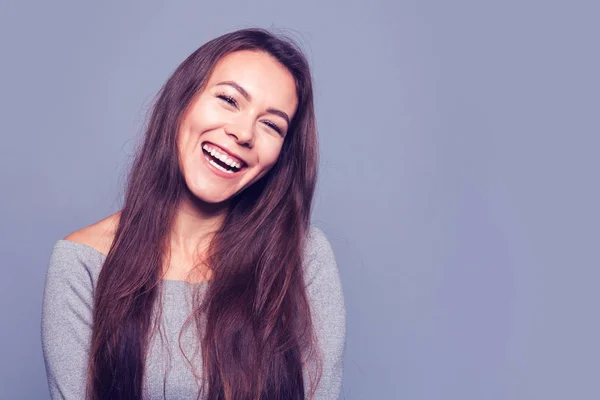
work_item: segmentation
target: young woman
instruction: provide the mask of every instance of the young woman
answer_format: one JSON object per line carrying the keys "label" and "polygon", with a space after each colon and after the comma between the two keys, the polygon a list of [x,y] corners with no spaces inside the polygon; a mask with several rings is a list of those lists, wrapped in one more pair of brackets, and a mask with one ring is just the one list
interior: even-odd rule
{"label": "young woman", "polygon": [[345,342],[345,310],[340,278],[331,247],[323,232],[310,225],[310,212],[316,180],[318,151],[311,78],[307,61],[293,41],[261,29],[245,29],[226,34],[201,46],[178,67],[160,91],[128,179],[124,205],[120,211],[55,243],[49,263],[43,302],[42,341],[51,398],[82,399],[305,399],[337,399],[340,393]]}

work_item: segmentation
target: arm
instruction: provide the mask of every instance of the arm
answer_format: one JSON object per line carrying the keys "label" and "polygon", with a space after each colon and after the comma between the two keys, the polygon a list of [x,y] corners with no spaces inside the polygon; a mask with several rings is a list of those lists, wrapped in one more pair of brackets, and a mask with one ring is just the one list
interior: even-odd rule
{"label": "arm", "polygon": [[311,227],[306,258],[307,266],[307,291],[317,338],[322,357],[322,375],[315,394],[315,400],[323,400],[338,399],[340,395],[343,373],[346,330],[346,317],[343,293],[339,272],[330,243],[322,231],[315,227]]}
{"label": "arm", "polygon": [[74,244],[66,241],[61,241],[56,243],[48,265],[43,298],[41,332],[43,353],[51,399],[84,399],[87,368],[92,325],[93,283],[89,269],[89,261],[78,250]]}

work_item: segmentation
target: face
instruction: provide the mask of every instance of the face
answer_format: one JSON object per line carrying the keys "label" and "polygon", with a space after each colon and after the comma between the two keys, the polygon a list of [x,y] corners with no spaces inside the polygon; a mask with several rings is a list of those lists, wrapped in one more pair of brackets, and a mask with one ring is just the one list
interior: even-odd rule
{"label": "face", "polygon": [[182,117],[178,140],[178,148],[182,172],[189,190],[197,199],[209,203],[219,203],[227,200],[251,185],[265,175],[276,163],[298,103],[294,77],[287,69],[267,53],[254,51],[238,51],[223,57],[216,65],[204,89],[197,94]]}

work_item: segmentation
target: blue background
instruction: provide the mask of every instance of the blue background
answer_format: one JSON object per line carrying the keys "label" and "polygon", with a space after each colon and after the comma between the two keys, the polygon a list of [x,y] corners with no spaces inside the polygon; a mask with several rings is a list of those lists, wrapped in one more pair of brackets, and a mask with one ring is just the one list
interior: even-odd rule
{"label": "blue background", "polygon": [[0,282],[0,399],[34,399],[48,397],[40,339],[41,304],[46,267],[55,241],[120,209],[127,165],[141,132],[152,97],[177,65],[202,43],[230,30],[252,26],[280,29],[297,37],[306,51],[314,72],[321,154],[320,177],[313,220],[330,238],[340,270],[346,301],[348,328],[343,392],[346,399],[600,399],[599,239],[600,213],[599,159],[600,69],[598,3],[590,1],[315,1],[202,2],[198,1],[128,1],[124,2],[38,1],[3,1],[0,5],[0,122],[0,251],[3,267]]}

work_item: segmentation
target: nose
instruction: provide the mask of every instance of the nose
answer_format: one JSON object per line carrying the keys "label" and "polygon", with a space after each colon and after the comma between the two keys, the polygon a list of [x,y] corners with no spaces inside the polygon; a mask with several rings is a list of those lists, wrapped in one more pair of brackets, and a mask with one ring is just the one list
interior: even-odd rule
{"label": "nose", "polygon": [[227,134],[233,136],[238,144],[247,147],[252,148],[254,144],[254,125],[250,118],[240,118],[226,126],[225,130]]}

